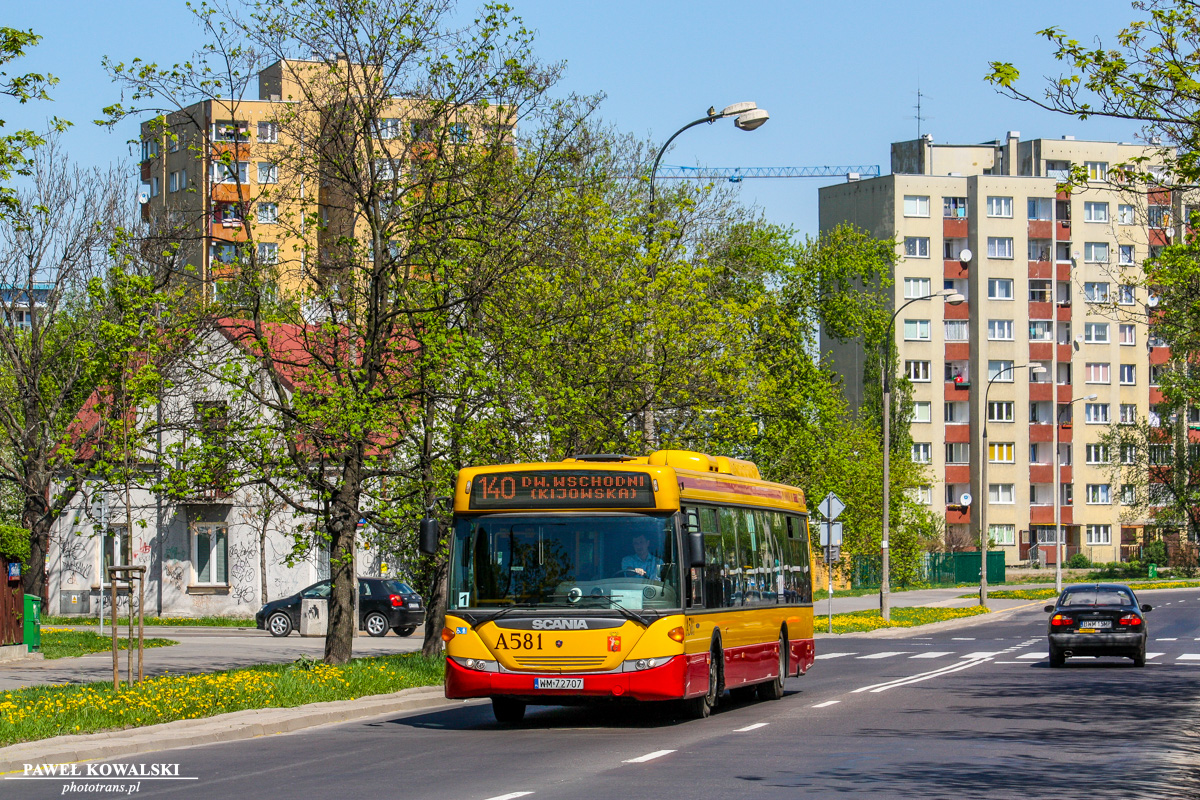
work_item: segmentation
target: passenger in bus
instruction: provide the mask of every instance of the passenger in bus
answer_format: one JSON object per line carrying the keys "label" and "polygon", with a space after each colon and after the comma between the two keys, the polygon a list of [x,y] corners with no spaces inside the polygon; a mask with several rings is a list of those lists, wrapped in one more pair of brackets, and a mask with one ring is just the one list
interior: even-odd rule
{"label": "passenger in bus", "polygon": [[644,535],[634,535],[631,541],[634,553],[623,558],[621,562],[621,572],[626,573],[631,573],[638,576],[658,579],[664,562],[649,552],[649,539]]}

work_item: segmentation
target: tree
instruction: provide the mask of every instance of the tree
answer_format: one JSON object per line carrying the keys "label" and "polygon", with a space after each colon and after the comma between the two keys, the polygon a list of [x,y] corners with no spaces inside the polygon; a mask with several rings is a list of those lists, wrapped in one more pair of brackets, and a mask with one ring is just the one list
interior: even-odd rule
{"label": "tree", "polygon": [[[9,184],[14,175],[29,176],[32,168],[34,150],[45,144],[45,137],[31,130],[24,129],[0,135],[0,213],[15,212],[17,205],[14,190]],[[34,100],[50,100],[47,89],[58,82],[53,75],[30,72],[16,75],[0,72],[0,95],[24,104]],[[42,38],[31,30],[26,31],[0,26],[0,68],[25,55],[27,50],[37,44]],[[49,124],[51,132],[61,132],[70,124],[53,117]],[[0,129],[4,129],[4,121],[0,119]]]}

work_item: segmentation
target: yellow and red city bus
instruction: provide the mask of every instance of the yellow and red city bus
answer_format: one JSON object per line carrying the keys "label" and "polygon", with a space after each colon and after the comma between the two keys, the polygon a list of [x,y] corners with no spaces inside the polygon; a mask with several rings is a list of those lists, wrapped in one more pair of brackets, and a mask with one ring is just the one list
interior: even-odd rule
{"label": "yellow and red city bus", "polygon": [[557,463],[515,464],[462,469],[457,478],[450,552],[448,611],[443,635],[447,651],[445,693],[448,698],[490,697],[499,722],[519,722],[527,705],[559,705],[606,698],[682,702],[688,715],[706,717],[726,688],[738,697],[782,698],[784,676],[804,674],[814,660],[811,558],[806,507],[801,489],[762,480],[754,463],[688,451],[657,451],[647,457],[579,456]]}

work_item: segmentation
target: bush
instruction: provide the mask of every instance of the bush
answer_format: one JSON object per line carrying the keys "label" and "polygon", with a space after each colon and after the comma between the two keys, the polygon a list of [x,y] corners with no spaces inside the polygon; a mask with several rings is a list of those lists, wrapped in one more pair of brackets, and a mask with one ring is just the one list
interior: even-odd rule
{"label": "bush", "polygon": [[1146,563],[1152,563],[1161,567],[1167,565],[1168,561],[1168,550],[1165,542],[1160,540],[1148,543],[1142,549],[1142,561]]}
{"label": "bush", "polygon": [[29,531],[18,526],[0,523],[0,556],[11,562],[25,563],[29,557],[31,545]]}
{"label": "bush", "polygon": [[1093,571],[1089,572],[1087,576],[1089,580],[1104,580],[1145,578],[1147,574],[1147,567],[1141,561],[1132,561],[1128,562],[1112,562],[1095,565]]}
{"label": "bush", "polygon": [[1091,567],[1092,563],[1089,557],[1083,553],[1075,553],[1065,563],[1065,567],[1073,569],[1082,569]]}

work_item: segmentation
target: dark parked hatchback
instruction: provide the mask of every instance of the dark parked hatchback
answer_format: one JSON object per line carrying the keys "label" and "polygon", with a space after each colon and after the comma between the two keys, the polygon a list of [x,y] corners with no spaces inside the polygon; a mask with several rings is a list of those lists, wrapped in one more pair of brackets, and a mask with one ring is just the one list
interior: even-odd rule
{"label": "dark parked hatchback", "polygon": [[[383,636],[391,629],[401,636],[409,636],[424,622],[425,610],[422,598],[408,585],[398,580],[386,578],[359,577],[359,628],[372,636]],[[331,581],[325,579],[297,593],[265,604],[256,615],[257,628],[269,631],[273,636],[282,637],[299,628],[301,599],[328,599],[331,589]]]}
{"label": "dark parked hatchback", "polygon": [[1152,609],[1149,604],[1140,604],[1130,587],[1118,584],[1086,584],[1066,587],[1054,605],[1047,605],[1044,610],[1051,614],[1048,627],[1050,667],[1061,667],[1071,656],[1111,656],[1132,658],[1136,667],[1145,667],[1147,631],[1144,614]]}

